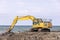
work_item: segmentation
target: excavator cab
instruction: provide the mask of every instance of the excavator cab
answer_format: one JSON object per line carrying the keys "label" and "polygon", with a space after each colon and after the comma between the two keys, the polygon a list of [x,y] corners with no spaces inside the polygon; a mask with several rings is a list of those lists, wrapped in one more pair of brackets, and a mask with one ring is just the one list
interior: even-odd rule
{"label": "excavator cab", "polygon": [[41,19],[37,18],[39,19],[35,19],[33,22],[33,30],[38,31],[38,29],[42,29],[42,31],[50,31],[49,27],[50,29],[52,26],[51,20],[49,20],[49,21],[45,19],[46,20],[44,20],[40,18]]}

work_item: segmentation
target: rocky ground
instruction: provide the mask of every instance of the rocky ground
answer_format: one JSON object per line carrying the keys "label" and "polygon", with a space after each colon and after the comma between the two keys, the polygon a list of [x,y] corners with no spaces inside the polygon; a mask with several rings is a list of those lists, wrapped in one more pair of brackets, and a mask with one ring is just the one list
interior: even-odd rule
{"label": "rocky ground", "polygon": [[60,40],[60,32],[18,32],[20,33],[16,33],[4,34],[6,35],[2,34],[4,35],[0,35],[0,40]]}

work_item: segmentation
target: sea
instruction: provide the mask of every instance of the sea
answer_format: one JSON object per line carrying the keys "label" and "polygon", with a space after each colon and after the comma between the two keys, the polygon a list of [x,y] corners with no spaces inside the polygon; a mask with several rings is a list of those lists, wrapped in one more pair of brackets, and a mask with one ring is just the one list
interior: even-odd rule
{"label": "sea", "polygon": [[[23,32],[28,31],[33,27],[30,25],[17,25],[13,28],[12,32]],[[9,29],[10,25],[0,25],[0,33],[4,33],[5,32]],[[49,29],[52,31],[60,31],[60,26],[52,26],[53,27]]]}

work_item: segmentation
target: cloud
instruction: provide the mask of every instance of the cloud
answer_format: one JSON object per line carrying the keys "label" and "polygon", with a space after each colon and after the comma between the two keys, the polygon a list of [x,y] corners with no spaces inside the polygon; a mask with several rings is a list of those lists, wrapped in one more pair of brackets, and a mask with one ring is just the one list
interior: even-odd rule
{"label": "cloud", "polygon": [[20,9],[21,10],[16,10],[16,13],[24,13],[22,14],[28,13],[26,14],[33,13],[37,13],[41,12],[41,9],[43,8],[33,7],[31,8],[27,8],[22,10]]}

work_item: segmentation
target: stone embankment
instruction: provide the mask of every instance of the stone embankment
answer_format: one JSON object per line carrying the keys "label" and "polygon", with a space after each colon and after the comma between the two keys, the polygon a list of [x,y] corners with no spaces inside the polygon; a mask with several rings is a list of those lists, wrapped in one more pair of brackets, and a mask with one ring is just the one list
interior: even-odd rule
{"label": "stone embankment", "polygon": [[60,32],[20,32],[18,33],[12,33],[5,35],[0,35],[0,40],[60,40]]}

